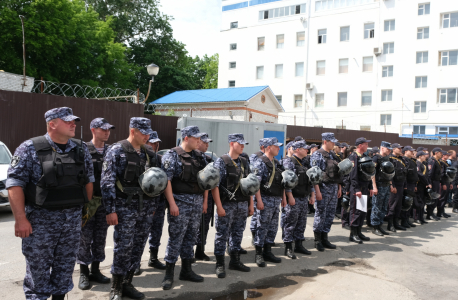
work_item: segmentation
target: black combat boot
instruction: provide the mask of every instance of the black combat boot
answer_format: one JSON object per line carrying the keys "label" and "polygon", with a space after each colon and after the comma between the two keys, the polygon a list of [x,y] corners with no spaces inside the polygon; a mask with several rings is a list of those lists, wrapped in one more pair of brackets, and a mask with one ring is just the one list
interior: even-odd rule
{"label": "black combat boot", "polygon": [[111,283],[110,300],[122,300],[122,296],[123,288],[122,284],[123,282],[123,275],[114,275],[113,273]]}
{"label": "black combat boot", "polygon": [[206,261],[210,261],[210,259],[204,252],[200,244],[196,246],[195,255],[195,259],[198,260]]}
{"label": "black combat boot", "polygon": [[416,225],[412,223],[411,223],[409,218],[406,219],[408,225],[413,228],[414,227],[416,227]]}
{"label": "black combat boot", "polygon": [[407,221],[406,218],[402,218],[401,220],[401,224],[400,224],[401,226],[406,228],[406,229],[410,228],[410,226]]}
{"label": "black combat boot", "polygon": [[240,260],[240,252],[234,251],[233,250],[230,254],[231,259],[230,260],[229,265],[229,269],[232,270],[236,270],[244,272],[250,272],[251,269],[243,264]]}
{"label": "black combat boot", "polygon": [[387,222],[388,220],[387,230],[392,232],[396,232],[396,228],[394,226],[393,218],[388,218]]}
{"label": "black combat boot", "polygon": [[91,265],[91,272],[89,276],[89,280],[97,282],[102,284],[106,284],[110,283],[110,279],[102,274],[99,268],[100,266],[100,262],[93,262]]}
{"label": "black combat boot", "polygon": [[281,263],[281,258],[278,258],[272,253],[271,248],[272,247],[271,244],[265,244],[263,250],[263,255],[264,261],[267,261],[275,263]]}
{"label": "black combat boot", "polygon": [[166,262],[166,269],[165,276],[163,280],[161,285],[162,285],[163,290],[170,290],[172,287],[174,279],[174,273],[175,263],[170,263]]}
{"label": "black combat boot", "polygon": [[252,231],[251,234],[252,232],[252,241],[251,242],[252,246],[255,246],[254,241],[255,241],[256,231]]}
{"label": "black combat boot", "polygon": [[437,221],[441,220],[441,218],[439,214],[439,211],[437,215],[433,213],[432,211],[431,216],[433,219],[433,220]]}
{"label": "black combat boot", "polygon": [[389,235],[389,233],[384,230],[382,226],[383,224],[382,225],[378,225],[378,230],[384,235]]}
{"label": "black combat boot", "polygon": [[406,228],[401,225],[398,224],[399,220],[398,218],[394,218],[394,223],[393,221],[394,227],[397,231],[398,230],[406,231]]}
{"label": "black combat boot", "polygon": [[159,261],[158,256],[158,248],[150,248],[150,258],[148,262],[148,266],[151,267],[156,268],[154,269],[164,270],[166,269],[166,265]]}
{"label": "black combat boot", "polygon": [[453,204],[453,208],[452,212],[454,213],[458,213],[458,204],[456,203]]}
{"label": "black combat boot", "polygon": [[137,290],[133,285],[132,282],[135,270],[130,270],[126,275],[123,280],[122,295],[128,297],[132,299],[144,299],[145,295]]}
{"label": "black combat boot", "polygon": [[263,256],[263,250],[261,246],[255,246],[256,251],[255,258],[255,262],[258,266],[259,267],[265,267],[266,265]]}
{"label": "black combat boot", "polygon": [[203,277],[196,274],[192,269],[191,263],[191,259],[182,259],[182,266],[179,278],[181,280],[196,282],[203,282],[204,278]]}
{"label": "black combat boot", "polygon": [[349,240],[352,242],[359,243],[357,244],[361,244],[364,242],[359,238],[358,233],[358,227],[351,226],[351,228]]}
{"label": "black combat boot", "polygon": [[307,255],[311,255],[311,252],[305,248],[302,244],[303,241],[301,240],[296,240],[295,242],[295,246],[294,251],[295,253],[299,253]]}
{"label": "black combat boot", "polygon": [[288,257],[288,258],[295,259],[297,258],[295,254],[294,253],[292,246],[292,242],[285,242],[285,251],[284,255]]}
{"label": "black combat boot", "polygon": [[362,234],[362,226],[358,226],[360,227],[357,227],[357,233],[359,238],[363,241],[370,241],[370,238],[365,236],[366,235]]}
{"label": "black combat boot", "polygon": [[90,289],[89,274],[89,269],[87,265],[80,264],[80,277],[79,281],[78,288],[82,290],[86,290]]}
{"label": "black combat boot", "polygon": [[321,233],[322,243],[323,247],[329,249],[336,249],[336,245],[330,243],[328,239],[328,233],[323,232]]}
{"label": "black combat boot", "polygon": [[320,232],[314,232],[314,237],[315,247],[318,251],[323,252],[325,249],[322,243],[322,233]]}
{"label": "black combat boot", "polygon": [[215,272],[218,278],[224,278],[226,277],[225,266],[225,256],[223,255],[215,255],[216,259],[216,265]]}
{"label": "black combat boot", "polygon": [[445,218],[448,218],[452,216],[448,214],[445,212],[445,209],[443,209],[442,214]]}
{"label": "black combat boot", "polygon": [[381,232],[380,227],[381,229],[380,225],[374,225],[372,229],[372,233],[378,236],[383,236],[385,235]]}
{"label": "black combat boot", "polygon": [[244,255],[248,253],[247,250],[243,249],[242,247],[239,252],[239,254]]}
{"label": "black combat boot", "polygon": [[140,263],[139,267],[134,270],[134,276],[138,276],[142,274],[141,268],[141,264]]}
{"label": "black combat boot", "polygon": [[52,300],[65,300],[65,295],[67,294],[62,294],[64,295],[52,295]]}

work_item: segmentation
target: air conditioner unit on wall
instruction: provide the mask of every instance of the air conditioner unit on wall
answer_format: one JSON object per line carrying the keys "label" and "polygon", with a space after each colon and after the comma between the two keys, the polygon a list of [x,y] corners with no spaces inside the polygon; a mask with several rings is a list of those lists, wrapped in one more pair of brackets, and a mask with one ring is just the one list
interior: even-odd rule
{"label": "air conditioner unit on wall", "polygon": [[314,86],[313,83],[306,83],[306,89],[311,90],[315,87]]}
{"label": "air conditioner unit on wall", "polygon": [[374,54],[377,56],[381,54],[381,49],[377,47],[378,48],[374,48]]}

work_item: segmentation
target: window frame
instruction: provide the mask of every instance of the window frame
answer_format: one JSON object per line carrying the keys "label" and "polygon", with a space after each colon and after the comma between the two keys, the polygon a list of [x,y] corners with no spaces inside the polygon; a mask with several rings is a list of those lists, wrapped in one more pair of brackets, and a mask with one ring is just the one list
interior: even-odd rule
{"label": "window frame", "polygon": [[[256,80],[260,80],[264,79],[264,65],[260,66],[256,66]],[[259,77],[259,72],[261,69],[262,67],[262,75],[263,76]]]}
{"label": "window frame", "polygon": [[[413,134],[425,135],[426,130],[426,126],[424,125],[413,125],[412,132],[413,130]],[[419,132],[415,133],[415,127],[419,128],[418,129],[418,131]],[[423,132],[422,134],[422,130],[423,128]]]}
{"label": "window frame", "polygon": [[[337,107],[347,107],[348,103],[348,92],[338,92],[337,95],[338,93],[337,97],[338,95],[337,103]],[[343,97],[343,94],[345,94],[345,105],[341,105],[340,102],[341,97],[340,99],[341,93]]]}
{"label": "window frame", "polygon": [[[365,23],[364,26],[364,32],[363,39],[373,39],[375,36],[375,23],[373,22],[371,23]],[[368,25],[372,25],[373,28],[369,29],[366,29],[367,24]],[[366,37],[366,31],[368,31],[368,37]]]}
{"label": "window frame", "polygon": [[[285,40],[285,34],[277,34],[276,37],[276,49],[282,49],[284,48]],[[279,43],[279,37],[282,36],[283,36],[283,43]],[[281,47],[278,46],[281,45]]]}
{"label": "window frame", "polygon": [[282,102],[282,95],[275,95],[275,96],[277,100],[280,104],[281,106]]}
{"label": "window frame", "polygon": [[[393,77],[394,75],[394,67],[393,65],[390,65],[386,66],[382,66],[382,78],[386,78]],[[386,76],[383,76],[384,71],[385,72],[384,68],[387,68],[386,72]],[[391,76],[389,76],[390,69],[391,67]]]}
{"label": "window frame", "polygon": [[[295,65],[295,77],[304,77],[304,70],[305,66],[304,62],[296,62]],[[298,67],[297,69],[298,65],[298,64],[302,64],[302,75],[298,75]]]}
{"label": "window frame", "polygon": [[[380,114],[380,126],[391,126],[392,120],[392,114]],[[385,123],[389,123],[390,124],[387,124]],[[389,119],[389,122],[388,121]]]}
{"label": "window frame", "polygon": [[[231,43],[230,46],[230,51],[236,51],[237,49],[237,43]],[[233,49],[233,47],[231,46],[235,45],[235,49]]]}
{"label": "window frame", "polygon": [[[430,13],[430,2],[427,2],[423,3],[419,3],[418,6],[418,16],[427,15],[431,14]],[[420,15],[420,10],[422,10],[422,12]],[[428,5],[428,10],[427,8]]]}
{"label": "window frame", "polygon": [[230,27],[231,31],[232,29],[236,29],[239,28],[238,25],[238,21],[234,21],[236,22],[230,22]]}
{"label": "window frame", "polygon": [[[363,73],[372,73],[373,71],[373,56],[366,56],[368,57],[363,57],[363,68],[362,69]],[[368,71],[363,70],[365,69],[365,65],[367,65],[364,61],[367,58],[371,58],[372,60],[371,69],[372,70]]]}
{"label": "window frame", "polygon": [[[320,44],[326,44],[327,41],[327,28],[323,28],[325,29],[318,29],[317,34],[317,43]],[[324,34],[320,34],[320,31],[324,31],[322,30],[326,31]]]}
{"label": "window frame", "polygon": [[[427,27],[418,27],[417,30],[417,40],[420,40],[429,39],[429,26],[425,26]],[[426,36],[427,34],[427,38]]]}
{"label": "window frame", "polygon": [[[426,113],[427,103],[427,101],[414,101],[414,114],[421,114]],[[418,112],[417,110],[418,108]]]}
{"label": "window frame", "polygon": [[[283,78],[284,70],[284,64],[275,64],[275,78]],[[278,70],[278,66],[281,66],[281,76],[279,77],[277,76]]]}
{"label": "window frame", "polygon": [[381,102],[392,102],[393,92],[393,90],[391,89],[382,89],[381,92]]}
{"label": "window frame", "polygon": [[[383,43],[383,50],[382,54],[385,55],[394,54],[394,42],[385,42],[387,43]],[[385,45],[388,45],[387,50],[387,52],[385,52]],[[392,44],[392,48],[391,46]],[[393,52],[390,52],[391,51]]]}
{"label": "window frame", "polygon": [[[429,51],[417,51],[416,54],[416,64],[424,64],[429,62]],[[419,56],[420,53],[421,55],[421,62],[418,62]],[[425,55],[424,55],[426,52],[426,62],[425,59]]]}
{"label": "window frame", "polygon": [[[326,60],[317,60],[316,63],[316,75],[318,76],[322,76],[326,75]],[[321,67],[321,68],[317,65],[319,65],[319,63],[324,63],[324,67]],[[319,72],[320,69],[324,69],[323,70],[323,72],[321,75]]]}
{"label": "window frame", "polygon": [[[258,37],[257,40],[257,51],[264,51],[265,49],[265,36],[263,37]],[[260,43],[260,40],[263,39],[263,43]]]}
{"label": "window frame", "polygon": [[[228,86],[229,88],[234,87],[236,87],[236,81],[234,80],[228,80]],[[233,84],[235,85],[231,86],[231,82],[235,83]]]}
{"label": "window frame", "polygon": [[[389,20],[384,20],[384,32],[386,32],[395,31],[396,27],[395,23],[396,19],[387,19]],[[386,24],[388,24],[388,30],[386,30]],[[392,22],[394,23],[391,23]]]}
{"label": "window frame", "polygon": [[[305,31],[299,31],[301,32],[296,32],[296,47],[304,47],[305,45]],[[303,40],[299,40],[299,34],[303,34]],[[301,43],[301,45],[298,44]]]}
{"label": "window frame", "polygon": [[[349,58],[342,58],[340,59],[339,60],[339,65],[338,74],[348,74],[349,72]],[[341,66],[341,61],[344,61],[345,60],[347,61],[346,68],[346,72],[341,72],[341,68],[346,66],[344,65],[345,66]]]}
{"label": "window frame", "polygon": [[[229,69],[236,69],[236,62],[234,61],[230,62],[229,63]],[[232,64],[234,64],[234,67],[232,67]]]}
{"label": "window frame", "polygon": [[[350,40],[350,27],[349,25],[347,26],[341,26],[340,29],[340,42],[349,42]],[[348,35],[346,40],[342,40],[342,29],[344,28],[348,28]]]}
{"label": "window frame", "polygon": [[[361,94],[361,107],[370,106],[372,106],[372,91],[362,91]],[[364,96],[364,93],[370,93],[370,104],[364,104],[364,98],[362,97],[369,97],[367,96],[368,95]]]}
{"label": "window frame", "polygon": [[[415,76],[415,89],[422,88],[427,88],[428,78],[427,74],[426,76]],[[417,88],[417,78],[420,78],[419,86]]]}
{"label": "window frame", "polygon": [[[294,94],[294,108],[302,108],[303,106],[303,95],[301,94]],[[299,106],[297,105],[298,101],[302,101],[300,103],[302,104]],[[298,96],[302,97],[301,98],[300,100],[295,98]]]}
{"label": "window frame", "polygon": [[[439,88],[438,91],[438,98],[437,103],[440,104],[454,104],[458,103],[458,88],[452,87],[454,88]],[[448,90],[454,90],[454,101],[452,102],[451,103],[449,97],[452,93],[448,92],[450,91]],[[443,103],[442,100],[442,96],[444,96],[445,101]],[[445,91],[444,93],[442,92]]]}
{"label": "window frame", "polygon": [[[458,64],[458,50],[447,50],[443,51],[439,51],[439,66],[446,67],[453,66],[457,66]],[[456,64],[450,64],[451,59],[450,58],[452,57],[451,52],[456,52],[455,58]],[[443,61],[445,57],[448,63],[444,64],[443,65]],[[444,54],[445,53],[447,54]]]}
{"label": "window frame", "polygon": [[[315,108],[323,108],[324,106],[325,97],[324,95],[326,94],[322,93],[316,93],[315,96]],[[322,105],[317,105],[319,100],[320,101],[322,102]],[[322,97],[322,99],[318,99],[318,96]]]}
{"label": "window frame", "polygon": [[[452,14],[456,14],[457,20],[458,18],[458,11],[453,11],[451,12],[446,12],[441,14],[441,28],[443,29],[458,28],[458,22],[455,23],[457,24],[452,23],[453,17],[452,19]],[[448,20],[448,25],[446,26],[444,26],[445,19],[446,20]],[[448,17],[444,17],[447,15],[448,15]],[[456,26],[453,26],[454,25]]]}

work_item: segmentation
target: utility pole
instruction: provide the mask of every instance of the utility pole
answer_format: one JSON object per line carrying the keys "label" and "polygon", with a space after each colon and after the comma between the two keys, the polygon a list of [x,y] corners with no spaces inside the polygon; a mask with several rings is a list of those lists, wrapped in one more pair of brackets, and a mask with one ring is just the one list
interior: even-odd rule
{"label": "utility pole", "polygon": [[20,15],[19,14],[19,19],[20,17],[22,25],[23,43],[23,82],[24,80],[23,84],[22,91],[24,91],[24,87],[26,86],[26,58],[25,45],[25,41],[24,24],[24,16]]}

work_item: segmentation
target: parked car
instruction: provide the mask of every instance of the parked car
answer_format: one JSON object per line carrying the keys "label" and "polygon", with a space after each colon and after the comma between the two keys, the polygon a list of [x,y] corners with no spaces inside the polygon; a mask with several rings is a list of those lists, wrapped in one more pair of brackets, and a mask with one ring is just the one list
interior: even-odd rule
{"label": "parked car", "polygon": [[5,144],[0,141],[0,207],[6,206],[10,206],[8,199],[8,193],[6,189],[4,188],[6,187],[7,171],[10,165],[11,160],[12,156],[11,153]]}

